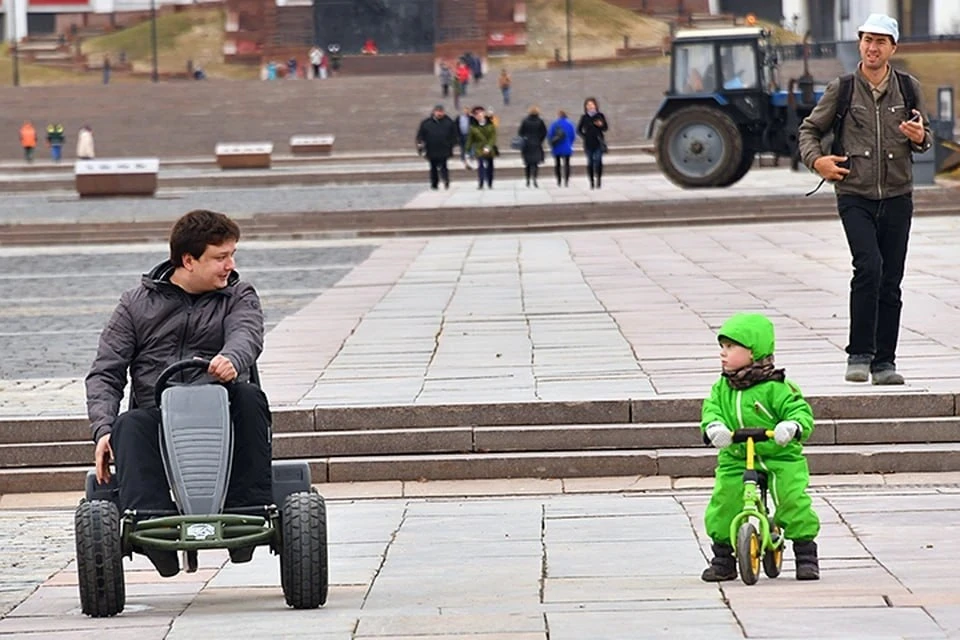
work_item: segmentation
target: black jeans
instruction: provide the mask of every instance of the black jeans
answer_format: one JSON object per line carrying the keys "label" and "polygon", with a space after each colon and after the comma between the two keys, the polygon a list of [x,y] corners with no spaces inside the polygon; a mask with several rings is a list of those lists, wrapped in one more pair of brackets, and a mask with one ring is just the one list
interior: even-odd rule
{"label": "black jeans", "polygon": [[477,157],[477,163],[478,179],[480,187],[482,187],[485,181],[488,187],[492,187],[492,185],[494,174],[494,161],[493,157],[483,158],[485,157]]}
{"label": "black jeans", "polygon": [[852,256],[853,272],[850,296],[850,330],[847,350],[849,363],[870,363],[872,372],[895,368],[895,355],[898,339],[902,306],[901,289],[913,210],[912,193],[882,200],[871,200],[858,196],[844,195],[838,196],[838,208]]}
{"label": "black jeans", "polygon": [[[114,423],[110,440],[116,461],[121,509],[175,510],[160,453],[160,410],[156,408],[130,410],[120,415]],[[235,383],[228,386],[232,420],[234,429],[234,447],[231,476],[224,507],[263,505],[272,503],[272,446],[270,440],[271,416],[266,396],[257,386],[246,383]]]}
{"label": "black jeans", "polygon": [[[555,156],[555,174],[558,186],[561,186],[561,178],[563,183],[568,185],[570,176],[570,155],[564,156]],[[562,174],[561,171],[561,164],[562,166]]]}
{"label": "black jeans", "polygon": [[447,163],[447,157],[441,158],[429,158],[430,168],[430,180],[431,188],[437,188],[441,179],[447,186],[449,183],[449,173]]}

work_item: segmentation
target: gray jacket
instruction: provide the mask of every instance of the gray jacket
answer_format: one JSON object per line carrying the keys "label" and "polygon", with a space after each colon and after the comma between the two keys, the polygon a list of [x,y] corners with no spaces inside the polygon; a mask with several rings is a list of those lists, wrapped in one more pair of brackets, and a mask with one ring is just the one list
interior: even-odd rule
{"label": "gray jacket", "polygon": [[[926,118],[922,92],[919,82],[911,76],[909,80],[913,85],[917,103],[915,107],[924,117],[926,136],[922,145],[916,145],[899,131],[898,126],[913,115],[907,113],[897,80],[891,69],[886,91],[875,101],[869,84],[859,71],[855,72],[850,107],[843,124],[841,147],[849,158],[850,175],[834,185],[837,195],[855,195],[876,201],[909,193],[913,190],[912,153],[926,151],[931,145],[932,135]],[[812,112],[801,124],[799,130],[799,147],[803,163],[812,170],[814,162],[821,156],[829,154],[828,140],[832,140],[832,133],[837,107],[840,79],[836,78],[828,84],[822,97]]]}
{"label": "gray jacket", "polygon": [[[153,387],[162,370],[177,360],[198,357],[209,359],[218,354],[226,356],[241,375],[246,375],[262,351],[264,331],[262,311],[258,295],[251,283],[241,282],[236,272],[231,273],[226,287],[193,297],[169,280],[175,267],[167,260],[142,277],[141,285],[125,292],[100,336],[96,358],[86,380],[87,409],[94,441],[109,433],[120,409],[129,369],[134,399],[138,408],[155,407]],[[206,374],[201,371],[184,372],[188,381]]]}

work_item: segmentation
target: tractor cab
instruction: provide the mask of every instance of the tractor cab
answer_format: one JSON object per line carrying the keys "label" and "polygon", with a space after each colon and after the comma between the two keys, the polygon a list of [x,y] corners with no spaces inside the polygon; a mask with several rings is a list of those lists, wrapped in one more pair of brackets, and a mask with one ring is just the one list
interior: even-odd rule
{"label": "tractor cab", "polygon": [[746,27],[738,28],[699,30],[682,30],[675,36],[672,51],[671,86],[666,95],[677,96],[710,95],[723,91],[762,91],[769,83],[766,70],[762,63],[765,41],[763,29]]}
{"label": "tractor cab", "polygon": [[739,181],[750,170],[757,152],[792,158],[795,166],[798,162],[797,133],[800,122],[812,109],[819,97],[813,90],[813,81],[806,72],[799,82],[800,92],[795,91],[794,80],[786,92],[779,90],[776,59],[767,31],[759,27],[733,27],[698,30],[681,30],[675,35],[672,47],[670,86],[648,129],[648,137],[655,136],[655,151],[659,168],[670,180],[682,187],[724,187]]}

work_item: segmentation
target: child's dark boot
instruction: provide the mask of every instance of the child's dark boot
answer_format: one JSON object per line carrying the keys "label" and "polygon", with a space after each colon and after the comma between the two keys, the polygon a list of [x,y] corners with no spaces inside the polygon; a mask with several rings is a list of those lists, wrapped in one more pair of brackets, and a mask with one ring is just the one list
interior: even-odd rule
{"label": "child's dark boot", "polygon": [[734,550],[731,545],[719,543],[713,543],[711,546],[714,556],[711,561],[709,567],[702,572],[701,579],[706,582],[717,582],[733,580],[737,578],[737,569],[736,560],[734,556]]}
{"label": "child's dark boot", "polygon": [[817,543],[812,540],[808,541],[794,541],[793,546],[796,564],[796,580],[819,580],[819,566],[817,548]]}

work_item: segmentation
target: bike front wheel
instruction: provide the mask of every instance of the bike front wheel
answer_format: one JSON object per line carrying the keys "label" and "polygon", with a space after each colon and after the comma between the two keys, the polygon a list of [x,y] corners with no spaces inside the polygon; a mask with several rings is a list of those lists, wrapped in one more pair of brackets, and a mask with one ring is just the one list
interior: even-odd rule
{"label": "bike front wheel", "polygon": [[759,577],[761,561],[761,540],[755,526],[749,522],[745,522],[738,530],[736,552],[740,577],[746,585],[752,585],[756,583]]}

